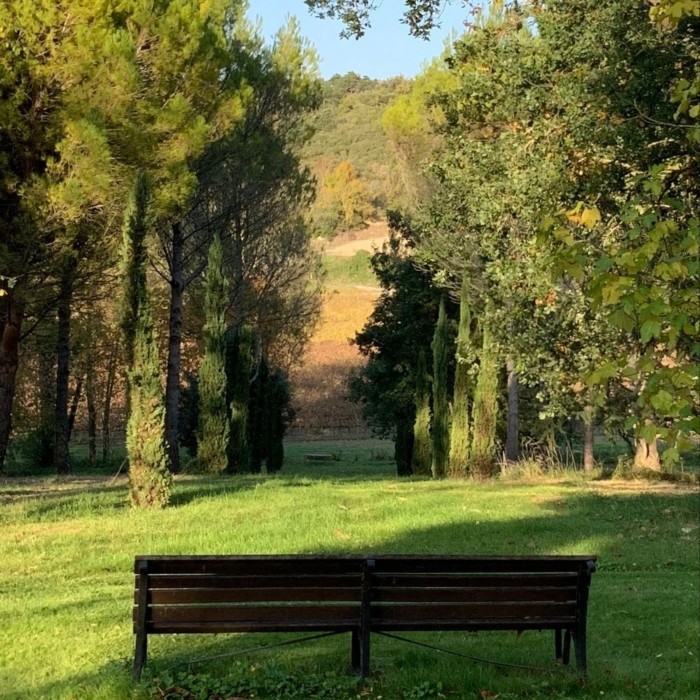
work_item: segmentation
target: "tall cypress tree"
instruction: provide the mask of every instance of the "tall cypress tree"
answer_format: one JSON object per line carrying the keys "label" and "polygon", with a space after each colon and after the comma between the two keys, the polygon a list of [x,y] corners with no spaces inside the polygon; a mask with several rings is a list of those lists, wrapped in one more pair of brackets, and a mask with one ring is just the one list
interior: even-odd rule
{"label": "tall cypress tree", "polygon": [[440,299],[439,313],[432,345],[433,355],[433,402],[432,449],[432,474],[434,478],[444,478],[447,472],[450,446],[449,441],[450,423],[448,393],[449,333],[445,308],[444,296]]}
{"label": "tall cypress tree", "polygon": [[415,382],[415,396],[416,414],[414,428],[414,440],[411,467],[414,475],[425,476],[431,474],[432,448],[430,434],[430,377],[428,373],[425,351],[421,350],[418,357]]}
{"label": "tall cypress tree", "polygon": [[469,372],[472,356],[470,331],[471,319],[469,300],[469,278],[465,275],[462,281],[460,297],[460,316],[458,333],[456,345],[456,365],[453,395],[453,405],[450,441],[449,471],[451,476],[456,477],[464,476],[468,473],[470,433],[470,410],[469,401],[471,389],[471,380]]}
{"label": "tall cypress tree", "polygon": [[248,438],[248,427],[250,392],[250,383],[253,365],[254,335],[251,328],[245,324],[238,330],[230,329],[227,335],[227,359],[226,366],[227,402],[229,407],[230,433],[227,455],[227,472],[232,473],[242,473],[250,470],[250,446]]}
{"label": "tall cypress tree", "polygon": [[228,303],[228,293],[229,285],[224,273],[223,254],[221,243],[217,234],[210,247],[205,282],[205,295],[204,356],[201,364],[198,384],[200,401],[198,439],[198,463],[203,471],[218,474],[223,472],[227,465],[227,449],[229,438],[229,421],[226,397],[226,374],[225,370],[226,332],[225,314]]}
{"label": "tall cypress tree", "polygon": [[471,451],[471,461],[475,475],[480,478],[487,478],[493,475],[494,467],[498,410],[498,369],[499,365],[496,345],[488,325],[484,325],[479,369],[474,398],[473,421],[473,431]]}
{"label": "tall cypress tree", "polygon": [[[123,307],[122,326],[131,360],[128,370],[129,408],[126,436],[126,444],[129,463],[130,500],[133,506],[163,508],[169,503],[172,478],[169,470],[164,436],[165,414],[157,348],[154,336],[153,321],[146,281],[145,235],[148,227],[147,216],[149,189],[147,178],[141,173],[136,180],[124,230],[123,286],[128,292],[125,296]],[[135,314],[133,328],[129,327],[126,314]]]}

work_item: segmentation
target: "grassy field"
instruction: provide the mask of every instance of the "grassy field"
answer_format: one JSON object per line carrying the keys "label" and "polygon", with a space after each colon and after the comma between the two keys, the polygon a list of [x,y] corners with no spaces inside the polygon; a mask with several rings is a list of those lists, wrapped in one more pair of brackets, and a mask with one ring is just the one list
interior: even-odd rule
{"label": "grassy field", "polygon": [[[55,478],[25,477],[0,481],[0,646],[0,698],[246,698],[250,697],[401,698],[697,698],[699,683],[700,593],[699,502],[697,489],[678,485],[588,479],[572,472],[553,479],[470,482],[398,480],[392,476],[391,445],[371,442],[324,444],[338,460],[316,465],[304,461],[307,451],[319,452],[318,444],[290,443],[286,467],[278,477],[177,478],[173,506],[163,512],[136,512],[126,507],[126,482],[94,474],[56,482]],[[244,648],[272,639],[255,635],[152,637],[145,683],[133,687],[130,678],[133,644],[131,615],[133,555],[164,553],[596,553],[601,561],[593,580],[589,613],[589,680],[580,685],[574,670],[554,666],[552,633],[422,634],[415,638],[472,655],[549,670],[505,669],[466,661],[378,637],[373,642],[372,677],[361,687],[349,671],[349,641],[345,636],[188,666],[188,661]]]}

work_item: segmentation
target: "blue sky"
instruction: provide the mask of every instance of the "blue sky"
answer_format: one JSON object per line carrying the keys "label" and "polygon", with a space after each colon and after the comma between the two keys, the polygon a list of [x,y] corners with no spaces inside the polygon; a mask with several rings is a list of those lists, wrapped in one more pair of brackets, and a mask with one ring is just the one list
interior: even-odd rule
{"label": "blue sky", "polygon": [[360,40],[339,38],[342,26],[340,22],[328,19],[319,20],[311,16],[303,0],[249,0],[248,14],[251,19],[258,17],[263,21],[263,34],[268,41],[284,23],[287,15],[293,15],[298,18],[302,35],[309,39],[316,49],[320,58],[320,70],[323,77],[328,78],[337,73],[342,74],[352,71],[373,78],[381,79],[398,75],[412,77],[418,73],[425,62],[441,53],[445,41],[455,29],[461,34],[464,20],[469,16],[469,10],[465,9],[462,0],[453,0],[445,6],[441,19],[441,27],[433,31],[429,41],[414,38],[409,35],[407,26],[400,21],[404,7],[404,0],[378,0],[379,8],[372,14],[372,26]]}

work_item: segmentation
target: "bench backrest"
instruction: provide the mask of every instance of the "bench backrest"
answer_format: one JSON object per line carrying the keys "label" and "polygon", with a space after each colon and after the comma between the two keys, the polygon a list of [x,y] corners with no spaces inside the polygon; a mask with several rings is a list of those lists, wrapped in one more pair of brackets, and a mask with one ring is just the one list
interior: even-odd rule
{"label": "bench backrest", "polygon": [[354,630],[369,623],[371,630],[517,629],[569,627],[585,617],[590,576],[595,567],[595,557],[502,557],[394,556],[367,557],[261,556],[166,556],[162,557],[137,557],[134,617],[135,632],[142,623],[147,633]]}
{"label": "bench backrest", "polygon": [[134,617],[135,629],[139,626],[139,607],[145,612],[144,621],[147,633],[208,632],[352,630],[359,625],[359,609],[362,596],[362,572],[366,567],[365,560],[357,557],[199,556],[137,557],[135,563],[136,580]]}
{"label": "bench backrest", "polygon": [[377,557],[372,568],[370,617],[372,629],[379,631],[455,629],[466,630],[491,629],[533,629],[571,626],[586,613],[587,593],[591,574],[595,567],[595,557],[558,557]]}

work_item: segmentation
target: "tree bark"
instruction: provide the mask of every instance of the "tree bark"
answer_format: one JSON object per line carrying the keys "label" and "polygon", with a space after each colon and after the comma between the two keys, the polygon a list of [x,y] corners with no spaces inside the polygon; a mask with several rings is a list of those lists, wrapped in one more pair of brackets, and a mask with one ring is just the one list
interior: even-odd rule
{"label": "tree bark", "polygon": [[588,406],[584,409],[583,422],[583,471],[590,472],[595,468],[594,449],[595,410],[592,406]]}
{"label": "tree bark", "polygon": [[106,464],[110,446],[110,425],[111,403],[114,387],[116,375],[117,361],[117,345],[115,342],[112,347],[108,364],[108,369],[102,417],[102,463]]}
{"label": "tree bark", "polygon": [[70,442],[77,412],[78,407],[82,392],[83,381],[83,377],[80,377],[75,388],[69,411],[68,420],[68,441]]}
{"label": "tree bark", "polygon": [[509,357],[506,361],[507,377],[508,411],[506,444],[505,451],[505,457],[508,462],[517,462],[519,458],[519,381],[513,358]]}
{"label": "tree bark", "polygon": [[54,464],[58,474],[68,474],[71,470],[69,450],[69,423],[68,404],[70,369],[70,335],[72,292],[72,281],[70,273],[64,273],[61,283],[61,293],[58,303],[58,329],[57,348],[55,426],[54,449]]}
{"label": "tree bark", "polygon": [[651,443],[642,438],[637,438],[635,442],[636,446],[636,451],[634,461],[634,467],[637,469],[645,469],[657,471],[661,469],[660,459],[658,449],[657,439],[655,438]]}
{"label": "tree bark", "polygon": [[21,328],[24,315],[24,305],[16,300],[11,289],[3,298],[3,314],[0,327],[0,472],[3,471],[11,431],[12,407],[15,392],[18,363],[18,352]]}
{"label": "tree bark", "polygon": [[183,255],[184,241],[181,225],[178,221],[172,227],[172,245],[171,276],[170,285],[171,289],[169,323],[168,357],[165,399],[165,433],[170,471],[177,474],[180,470],[178,422],[180,383],[181,349],[184,281],[183,276]]}
{"label": "tree bark", "polygon": [[93,376],[93,372],[89,371],[87,375],[86,382],[87,421],[88,437],[88,462],[90,467],[94,467],[96,463],[96,430],[97,420],[96,416],[95,395]]}

